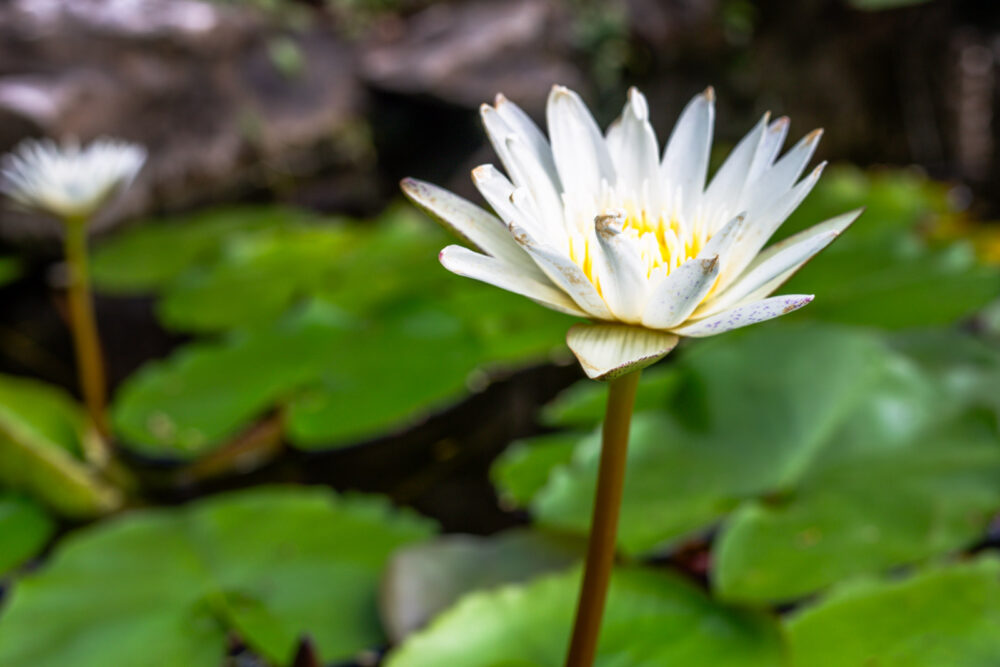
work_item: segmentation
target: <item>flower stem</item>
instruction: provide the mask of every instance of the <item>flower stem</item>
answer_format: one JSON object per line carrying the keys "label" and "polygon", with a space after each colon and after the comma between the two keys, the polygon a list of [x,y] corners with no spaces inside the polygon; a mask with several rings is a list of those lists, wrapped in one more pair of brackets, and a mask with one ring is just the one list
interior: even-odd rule
{"label": "flower stem", "polygon": [[106,414],[106,390],[104,366],[94,313],[90,287],[87,248],[87,225],[82,220],[69,220],[65,226],[65,250],[69,276],[68,299],[70,325],[73,337],[81,391],[88,413],[102,437],[109,435]]}
{"label": "flower stem", "polygon": [[609,394],[603,430],[602,446],[595,499],[584,574],[566,667],[590,667],[594,662],[608,587],[614,562],[618,520],[624,485],[629,432],[636,391],[641,371],[634,371],[609,382]]}

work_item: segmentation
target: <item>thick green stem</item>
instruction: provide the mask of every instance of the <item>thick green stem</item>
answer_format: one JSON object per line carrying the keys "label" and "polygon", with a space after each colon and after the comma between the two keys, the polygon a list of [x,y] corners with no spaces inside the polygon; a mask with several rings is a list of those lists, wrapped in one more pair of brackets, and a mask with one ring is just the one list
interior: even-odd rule
{"label": "thick green stem", "polygon": [[600,464],[584,574],[566,667],[592,667],[595,658],[606,597],[614,562],[619,512],[623,493],[630,425],[640,371],[636,371],[611,381],[604,424]]}
{"label": "thick green stem", "polygon": [[103,438],[108,434],[106,411],[106,385],[103,361],[94,313],[90,287],[87,250],[87,225],[82,221],[72,220],[65,224],[65,249],[69,281],[67,293],[70,325],[73,337],[81,391],[88,413]]}

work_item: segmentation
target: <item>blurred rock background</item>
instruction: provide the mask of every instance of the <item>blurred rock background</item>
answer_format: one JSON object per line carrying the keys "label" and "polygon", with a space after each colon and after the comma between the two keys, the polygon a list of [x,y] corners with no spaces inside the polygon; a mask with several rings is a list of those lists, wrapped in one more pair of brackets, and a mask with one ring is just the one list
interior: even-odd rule
{"label": "blurred rock background", "polygon": [[[626,86],[639,85],[648,96],[662,140],[685,101],[709,83],[719,90],[718,139],[735,140],[766,108],[793,118],[793,138],[821,125],[827,129],[820,157],[859,163],[920,164],[934,176],[968,183],[987,216],[998,208],[997,61],[1000,51],[1000,5],[972,0],[805,0],[798,2],[731,0],[458,0],[440,3],[423,0],[10,0],[0,5],[0,151],[27,136],[79,137],[117,135],[148,145],[152,159],[138,185],[108,218],[118,219],[230,200],[283,200],[329,211],[372,213],[395,196],[397,178],[411,173],[471,193],[466,167],[493,159],[480,133],[476,108],[500,90],[538,117],[553,81],[580,89],[605,123],[618,113]],[[3,230],[15,233],[37,227],[4,209]]]}

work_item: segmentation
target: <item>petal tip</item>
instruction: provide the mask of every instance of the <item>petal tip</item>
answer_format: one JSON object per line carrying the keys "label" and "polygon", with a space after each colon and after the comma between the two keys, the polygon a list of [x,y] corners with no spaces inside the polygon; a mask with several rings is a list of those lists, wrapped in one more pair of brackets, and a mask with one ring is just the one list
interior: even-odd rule
{"label": "petal tip", "polygon": [[715,102],[715,91],[713,86],[709,86],[700,94],[707,102],[711,104]]}

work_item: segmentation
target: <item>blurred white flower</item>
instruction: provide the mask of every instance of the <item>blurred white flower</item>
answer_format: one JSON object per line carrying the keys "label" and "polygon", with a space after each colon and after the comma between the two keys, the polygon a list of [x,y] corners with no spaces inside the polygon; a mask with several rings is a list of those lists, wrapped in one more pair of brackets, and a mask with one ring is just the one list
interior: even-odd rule
{"label": "blurred white flower", "polygon": [[138,145],[118,140],[99,139],[84,147],[75,142],[68,142],[61,146],[50,140],[29,140],[21,142],[0,164],[0,189],[21,206],[52,214],[65,220],[87,220],[114,196],[130,184],[146,159],[146,150]]}
{"label": "blurred white flower", "polygon": [[508,176],[487,164],[472,170],[473,181],[496,215],[431,184],[405,178],[401,188],[416,203],[482,252],[455,245],[444,248],[439,259],[448,270],[524,295],[549,308],[597,321],[572,327],[566,340],[591,378],[609,378],[651,363],[671,350],[679,336],[709,336],[788,313],[810,303],[813,295],[787,295],[767,298],[801,266],[835,238],[861,213],[856,211],[831,219],[764,249],[764,245],[817,182],[824,163],[800,180],[822,133],[814,130],[778,159],[788,128],[787,117],[771,122],[767,113],[733,150],[706,187],[714,119],[714,93],[710,87],[685,107],[661,155],[643,94],[632,88],[622,114],[603,135],[578,94],[556,85],[549,96],[547,109],[548,139],[520,108],[502,96],[481,108],[484,126]]}

